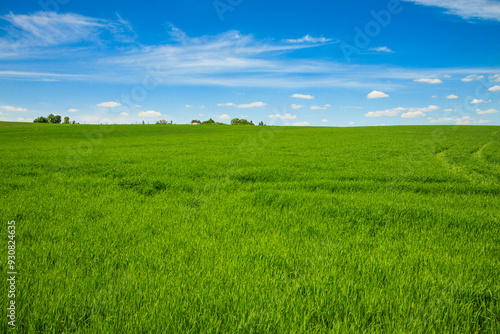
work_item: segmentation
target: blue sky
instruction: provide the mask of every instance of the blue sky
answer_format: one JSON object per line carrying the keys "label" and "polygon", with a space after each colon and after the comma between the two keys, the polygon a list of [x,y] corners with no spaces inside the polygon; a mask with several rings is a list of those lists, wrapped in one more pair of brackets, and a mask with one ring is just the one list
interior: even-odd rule
{"label": "blue sky", "polygon": [[59,0],[22,1],[3,0],[0,7],[0,121],[30,121],[39,116],[54,113],[81,123],[153,123],[161,119],[181,123],[212,118],[217,121],[229,123],[235,117],[279,125],[344,126],[442,124],[473,124],[500,125],[500,1],[488,0],[414,0],[396,1],[320,0],[316,1],[224,0],[143,1],[139,2]]}

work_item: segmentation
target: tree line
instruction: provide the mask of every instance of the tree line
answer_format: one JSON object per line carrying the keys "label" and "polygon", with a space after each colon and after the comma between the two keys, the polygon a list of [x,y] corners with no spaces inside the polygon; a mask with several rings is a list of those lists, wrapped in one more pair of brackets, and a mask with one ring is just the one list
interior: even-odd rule
{"label": "tree line", "polygon": [[[49,123],[60,124],[62,121],[62,119],[60,115],[57,115],[51,114],[46,117],[41,116],[33,120],[34,123]],[[70,118],[68,117],[64,117],[63,125],[64,124],[77,124],[74,120],[70,123]]]}

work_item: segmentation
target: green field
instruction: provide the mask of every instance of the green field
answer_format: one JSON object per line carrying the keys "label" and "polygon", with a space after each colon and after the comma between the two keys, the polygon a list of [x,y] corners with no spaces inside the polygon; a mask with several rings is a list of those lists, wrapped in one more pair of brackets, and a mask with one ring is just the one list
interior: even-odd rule
{"label": "green field", "polygon": [[0,123],[2,254],[2,328],[7,328],[7,221],[16,221],[16,332],[23,333],[443,333],[500,333],[500,126],[418,126],[347,128],[149,125],[69,125]]}

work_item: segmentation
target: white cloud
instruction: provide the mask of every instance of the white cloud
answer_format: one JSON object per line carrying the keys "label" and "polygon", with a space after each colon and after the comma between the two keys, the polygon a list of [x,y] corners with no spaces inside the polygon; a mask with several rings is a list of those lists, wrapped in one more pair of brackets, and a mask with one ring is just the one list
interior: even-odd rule
{"label": "white cloud", "polygon": [[422,5],[438,7],[445,9],[447,14],[457,15],[465,19],[480,19],[500,21],[500,4],[498,1],[488,0],[462,0],[458,1],[450,0],[445,1],[441,0],[404,0],[407,1]]}
{"label": "white cloud", "polygon": [[161,116],[161,113],[151,110],[147,111],[143,111],[138,114],[139,116],[144,117],[157,117]]}
{"label": "white cloud", "polygon": [[66,111],[68,112],[77,112],[80,110],[73,108],[71,108]]}
{"label": "white cloud", "polygon": [[220,103],[216,106],[222,107],[227,106],[237,106],[233,103],[229,102],[230,103]]}
{"label": "white cloud", "polygon": [[316,38],[309,35],[305,35],[305,36],[299,39],[287,39],[286,42],[291,43],[326,43],[332,41],[332,39],[329,39],[324,37],[320,37]]}
{"label": "white cloud", "polygon": [[447,74],[442,76],[445,78],[452,78],[452,76]]}
{"label": "white cloud", "polygon": [[0,108],[7,111],[27,111],[27,109],[26,108],[22,108],[18,107],[18,108],[10,106],[4,106]]}
{"label": "white cloud", "polygon": [[487,103],[491,102],[491,100],[486,101],[481,99],[472,99],[474,100],[470,101],[470,104],[474,104]]}
{"label": "white cloud", "polygon": [[484,75],[483,75],[471,74],[473,75],[469,75],[464,78],[461,79],[461,81],[466,82],[471,82],[475,80],[479,80],[484,78]]}
{"label": "white cloud", "polygon": [[432,95],[434,96],[430,96],[433,98],[437,98],[437,95]]}
{"label": "white cloud", "polygon": [[308,122],[296,122],[298,123],[294,123],[293,126],[308,126],[311,124]]}
{"label": "white cloud", "polygon": [[383,92],[374,90],[375,91],[373,91],[367,95],[367,98],[371,99],[380,98],[385,98],[389,97],[389,95]]}
{"label": "white cloud", "polygon": [[303,99],[314,99],[315,97],[311,95],[299,94],[292,94],[291,97]]}
{"label": "white cloud", "polygon": [[278,118],[286,120],[290,120],[298,118],[297,117],[297,116],[287,113],[283,115],[277,114],[272,114],[268,116],[268,117],[272,119],[274,118]]}
{"label": "white cloud", "polygon": [[135,105],[136,108],[141,108],[143,106],[139,105]]}
{"label": "white cloud", "polygon": [[322,123],[326,123],[329,121],[326,119],[322,119],[321,121]]}
{"label": "white cloud", "polygon": [[97,106],[102,107],[118,107],[122,105],[123,104],[116,102],[110,101],[108,102],[104,102],[97,104]]}
{"label": "white cloud", "polygon": [[478,123],[480,124],[484,122],[484,120],[481,121],[483,122],[477,121],[473,118],[469,116],[462,116],[464,117],[456,118],[440,118],[436,119],[428,118],[431,124],[432,123],[449,123],[453,122],[458,125],[465,125],[473,123]]}
{"label": "white cloud", "polygon": [[314,105],[310,107],[312,108],[310,109],[315,110],[325,110],[330,107],[332,106],[329,104],[327,104],[323,106]]}
{"label": "white cloud", "polygon": [[488,90],[492,92],[496,92],[500,91],[500,85],[495,85],[497,86],[494,86],[488,89]]}
{"label": "white cloud", "polygon": [[421,111],[415,111],[411,112],[404,113],[400,116],[403,118],[410,118],[423,117],[426,115]]}
{"label": "white cloud", "polygon": [[26,15],[18,15],[11,13],[0,17],[2,19],[9,22],[10,26],[5,28],[12,38],[12,43],[16,46],[17,52],[11,53],[11,56],[19,55],[19,51],[24,55],[32,55],[40,52],[40,48],[61,45],[66,45],[84,42],[93,42],[97,44],[101,43],[101,35],[106,34],[105,38],[123,42],[130,42],[134,40],[135,35],[129,23],[122,19],[118,14],[116,20],[109,20],[93,18],[72,13],[61,13],[42,11]]}
{"label": "white cloud", "polygon": [[421,79],[416,79],[413,81],[418,82],[433,84],[439,84],[443,82],[439,79],[419,78]]}
{"label": "white cloud", "polygon": [[222,119],[226,120],[231,118],[228,114],[224,114],[219,116],[217,116],[221,119]]}
{"label": "white cloud", "polygon": [[475,120],[475,119],[469,116],[464,116],[460,118],[454,120],[457,125],[464,125],[469,124]]}
{"label": "white cloud", "polygon": [[458,110],[451,108],[447,108],[449,109],[444,109],[445,112],[453,112]]}
{"label": "white cloud", "polygon": [[436,119],[428,118],[431,124],[432,123],[440,123],[449,122],[453,121],[453,118],[440,118]]}
{"label": "white cloud", "polygon": [[122,116],[126,116],[130,115],[126,112],[124,111],[119,114]]}
{"label": "white cloud", "polygon": [[448,99],[458,99],[459,97],[458,96],[454,94],[451,94],[445,97]]}
{"label": "white cloud", "polygon": [[188,104],[186,104],[185,107],[187,108],[191,108],[192,106]]}
{"label": "white cloud", "polygon": [[396,116],[400,113],[408,110],[408,108],[398,107],[398,108],[382,110],[381,111],[377,111],[369,112],[365,114],[365,117],[373,117],[392,116]]}
{"label": "white cloud", "polygon": [[480,115],[487,114],[491,114],[500,112],[499,110],[494,109],[490,109],[486,110],[476,109],[476,111],[475,112]]}
{"label": "white cloud", "polygon": [[205,116],[205,114],[201,114],[200,112],[199,117],[201,117]]}
{"label": "white cloud", "polygon": [[267,105],[268,104],[261,102],[252,102],[254,103],[246,104],[241,104],[236,107],[238,108],[246,108],[263,107]]}
{"label": "white cloud", "polygon": [[10,117],[0,117],[0,121],[13,122],[28,122],[30,123],[34,120],[30,119],[19,117],[14,118]]}
{"label": "white cloud", "polygon": [[350,125],[354,125],[356,123],[352,122],[347,123]]}
{"label": "white cloud", "polygon": [[430,112],[435,111],[440,109],[440,107],[435,105],[429,105],[428,107],[420,108],[409,108],[408,110],[411,112],[419,112],[417,111],[424,112]]}
{"label": "white cloud", "polygon": [[395,52],[386,46],[381,46],[383,47],[378,47],[368,49],[371,51],[386,53],[393,53]]}
{"label": "white cloud", "polygon": [[302,105],[293,104],[292,103],[291,108],[295,109],[299,109],[304,107],[306,106]]}
{"label": "white cloud", "polygon": [[489,120],[483,120],[481,119],[476,122],[479,124],[487,124],[492,122]]}
{"label": "white cloud", "polygon": [[375,117],[392,116],[396,116],[403,112],[407,112],[401,115],[401,117],[405,118],[420,117],[425,116],[424,112],[429,112],[439,110],[440,108],[439,106],[431,105],[430,106],[421,108],[409,108],[401,107],[390,109],[369,112],[365,114],[365,117]]}
{"label": "white cloud", "polygon": [[500,82],[500,74],[496,74],[494,75],[489,77],[491,78],[489,78],[491,82]]}

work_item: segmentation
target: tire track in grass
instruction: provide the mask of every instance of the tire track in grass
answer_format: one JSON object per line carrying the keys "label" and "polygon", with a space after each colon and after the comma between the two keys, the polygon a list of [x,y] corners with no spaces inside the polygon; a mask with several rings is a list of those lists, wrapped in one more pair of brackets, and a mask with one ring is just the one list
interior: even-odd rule
{"label": "tire track in grass", "polygon": [[[450,162],[447,156],[451,148],[456,145],[451,146],[446,148],[435,153],[435,157],[442,163],[447,170],[460,177],[465,179],[474,184],[486,184],[490,185],[494,184],[498,184],[498,178],[486,174],[472,168],[472,167],[477,165],[470,162],[466,165],[460,165]],[[492,140],[485,143],[478,148],[469,153],[471,157],[476,160],[483,165],[487,162],[482,153],[487,146],[496,141],[497,140]],[[493,166],[497,169],[499,167]]]}

